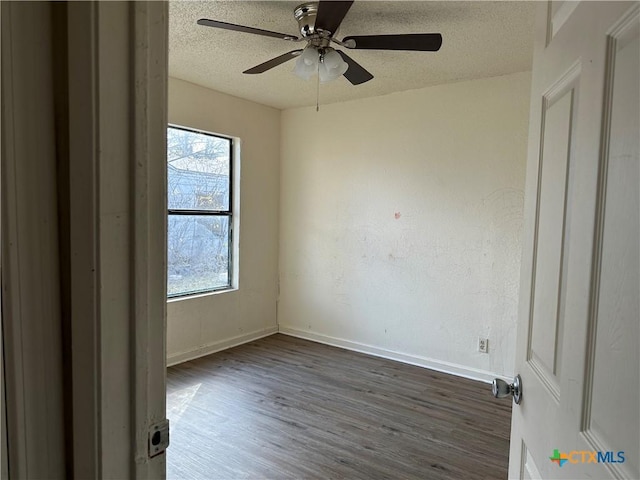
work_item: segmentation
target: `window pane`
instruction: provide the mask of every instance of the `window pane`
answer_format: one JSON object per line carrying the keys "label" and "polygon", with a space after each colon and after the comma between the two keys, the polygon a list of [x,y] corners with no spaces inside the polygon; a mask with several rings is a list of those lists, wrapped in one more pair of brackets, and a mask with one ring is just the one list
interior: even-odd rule
{"label": "window pane", "polygon": [[230,170],[231,140],[206,134],[173,128],[168,128],[167,139],[168,167],[168,209],[211,210],[229,211],[230,200]]}
{"label": "window pane", "polygon": [[179,215],[169,215],[168,220],[168,295],[172,296],[198,292],[230,286],[229,267],[229,217],[225,216]]}

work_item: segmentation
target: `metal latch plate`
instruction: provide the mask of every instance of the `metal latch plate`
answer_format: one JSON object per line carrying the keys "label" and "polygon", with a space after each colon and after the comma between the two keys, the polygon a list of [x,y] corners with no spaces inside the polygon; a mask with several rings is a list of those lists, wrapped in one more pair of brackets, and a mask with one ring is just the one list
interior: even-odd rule
{"label": "metal latch plate", "polygon": [[166,419],[151,426],[149,430],[148,444],[149,446],[149,457],[153,457],[162,453],[168,448],[170,441],[169,419]]}

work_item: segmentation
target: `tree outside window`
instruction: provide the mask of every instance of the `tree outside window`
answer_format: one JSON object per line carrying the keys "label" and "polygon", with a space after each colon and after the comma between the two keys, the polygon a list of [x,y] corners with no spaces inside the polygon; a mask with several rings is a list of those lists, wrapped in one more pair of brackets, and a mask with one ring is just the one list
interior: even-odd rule
{"label": "tree outside window", "polygon": [[232,139],[179,127],[169,127],[167,135],[168,181],[168,297],[175,297],[230,288],[232,280],[231,271],[232,262],[231,249],[233,217],[232,206]]}

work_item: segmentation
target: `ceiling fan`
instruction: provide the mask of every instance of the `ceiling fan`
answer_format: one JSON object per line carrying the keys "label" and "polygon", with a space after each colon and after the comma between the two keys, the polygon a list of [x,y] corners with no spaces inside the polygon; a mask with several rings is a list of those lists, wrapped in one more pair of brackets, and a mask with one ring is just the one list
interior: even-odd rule
{"label": "ceiling fan", "polygon": [[259,74],[299,56],[294,72],[303,78],[307,78],[317,72],[321,81],[329,81],[344,75],[346,79],[354,85],[359,85],[372,79],[373,75],[355,61],[342,50],[336,50],[329,45],[333,43],[347,49],[429,51],[438,51],[442,43],[442,36],[438,33],[422,33],[408,34],[348,36],[339,41],[335,36],[344,18],[354,1],[322,0],[316,3],[306,3],[294,8],[294,17],[298,23],[301,37],[209,19],[201,19],[196,22],[200,25],[271,37],[293,42],[306,42],[304,49],[296,49],[278,56],[243,72],[245,74]]}

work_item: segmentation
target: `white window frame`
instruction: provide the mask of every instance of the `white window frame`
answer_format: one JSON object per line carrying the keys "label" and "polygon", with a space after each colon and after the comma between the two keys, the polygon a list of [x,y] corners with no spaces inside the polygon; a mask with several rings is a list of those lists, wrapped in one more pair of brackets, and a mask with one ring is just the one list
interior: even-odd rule
{"label": "white window frame", "polygon": [[168,301],[172,301],[191,298],[199,296],[231,291],[237,289],[237,271],[236,264],[239,250],[235,247],[236,243],[235,233],[238,220],[236,204],[236,192],[238,185],[236,178],[237,157],[239,156],[239,138],[181,125],[168,123],[167,129],[176,129],[219,138],[229,141],[229,193],[228,210],[171,209],[167,208],[168,217],[172,215],[199,215],[213,217],[228,217],[228,281],[226,285],[200,290],[171,294],[167,294]]}

